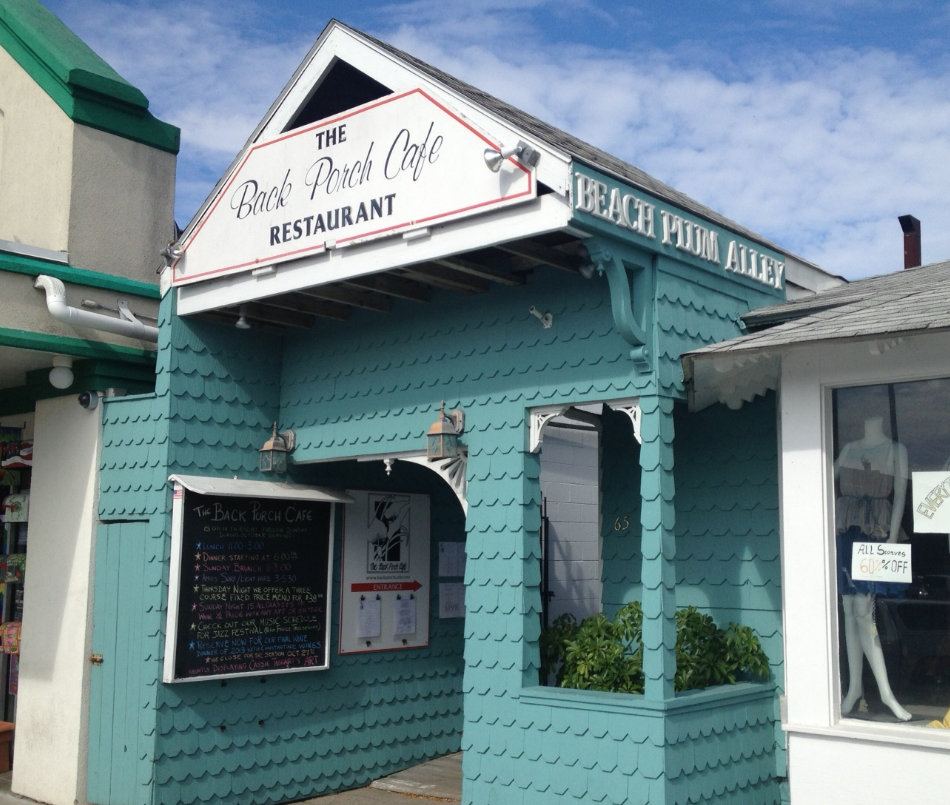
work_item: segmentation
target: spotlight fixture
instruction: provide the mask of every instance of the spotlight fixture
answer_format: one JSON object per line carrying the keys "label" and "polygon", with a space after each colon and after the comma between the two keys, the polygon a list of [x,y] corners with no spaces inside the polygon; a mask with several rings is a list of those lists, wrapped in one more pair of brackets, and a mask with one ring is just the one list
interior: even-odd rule
{"label": "spotlight fixture", "polygon": [[55,388],[60,389],[67,389],[73,384],[74,376],[72,369],[73,363],[72,357],[59,355],[54,355],[53,360],[53,367],[50,372],[49,377],[50,384]]}
{"label": "spotlight fixture", "polygon": [[184,254],[184,249],[175,241],[171,241],[160,251],[160,255],[170,261],[173,261],[181,258]]}
{"label": "spotlight fixture", "polygon": [[246,317],[247,307],[246,305],[242,304],[239,309],[239,317],[235,325],[236,328],[244,330],[250,329],[251,326]]}
{"label": "spotlight fixture", "polygon": [[484,150],[484,159],[487,166],[492,172],[498,172],[503,162],[513,156],[523,163],[531,167],[536,167],[540,158],[539,152],[523,141],[519,141],[515,146],[502,147],[498,149],[489,148]]}

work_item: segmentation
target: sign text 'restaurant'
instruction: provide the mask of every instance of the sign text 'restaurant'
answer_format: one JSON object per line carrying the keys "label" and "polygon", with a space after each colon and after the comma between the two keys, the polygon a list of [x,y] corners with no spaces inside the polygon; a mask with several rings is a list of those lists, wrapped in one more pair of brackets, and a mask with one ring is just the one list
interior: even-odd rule
{"label": "sign text 'restaurant'", "polygon": [[537,190],[531,170],[509,158],[497,174],[487,169],[483,156],[486,147],[500,147],[463,118],[419,89],[399,95],[389,96],[322,122],[289,131],[250,148],[197,227],[183,244],[184,256],[173,264],[173,284],[182,284],[259,266],[279,263],[322,251],[476,214],[485,210],[534,198]]}

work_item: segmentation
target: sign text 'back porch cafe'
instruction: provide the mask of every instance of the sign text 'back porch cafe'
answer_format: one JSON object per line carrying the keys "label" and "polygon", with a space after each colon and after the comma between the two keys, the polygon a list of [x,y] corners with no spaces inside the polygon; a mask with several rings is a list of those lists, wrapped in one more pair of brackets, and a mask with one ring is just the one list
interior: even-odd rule
{"label": "sign text 'back porch cafe'", "polygon": [[389,96],[308,126],[292,130],[251,147],[184,246],[184,255],[173,264],[173,283],[179,285],[316,254],[326,250],[444,222],[536,197],[536,182],[530,169],[509,158],[498,174],[486,169],[484,149],[501,147],[470,122],[418,88],[402,94]]}

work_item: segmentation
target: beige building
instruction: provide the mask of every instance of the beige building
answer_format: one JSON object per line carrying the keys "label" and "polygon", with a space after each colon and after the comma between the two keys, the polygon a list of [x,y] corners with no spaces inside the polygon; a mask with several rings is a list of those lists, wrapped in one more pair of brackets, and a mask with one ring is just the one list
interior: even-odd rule
{"label": "beige building", "polygon": [[[0,665],[0,720],[15,724],[12,790],[43,802],[68,804],[85,801],[85,782],[98,462],[101,443],[99,395],[153,390],[159,295],[156,270],[163,262],[159,251],[177,235],[173,218],[174,183],[179,131],[150,114],[147,99],[106,64],[36,0],[0,0],[0,411],[0,440],[8,444],[0,487],[0,498],[30,492],[28,521],[3,523],[1,554],[28,553],[23,583],[6,582],[2,598],[3,621],[22,621],[22,655],[5,654]],[[15,442],[22,442],[24,460],[17,460]],[[49,759],[57,758],[57,774],[49,774]]]}

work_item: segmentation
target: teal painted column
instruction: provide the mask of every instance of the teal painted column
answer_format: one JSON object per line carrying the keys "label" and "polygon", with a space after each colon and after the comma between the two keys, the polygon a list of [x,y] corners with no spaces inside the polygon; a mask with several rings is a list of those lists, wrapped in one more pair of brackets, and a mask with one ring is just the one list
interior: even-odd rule
{"label": "teal painted column", "polygon": [[469,447],[466,532],[464,718],[462,803],[469,805],[521,802],[524,777],[518,770],[526,750],[515,748],[524,735],[517,722],[517,700],[524,686],[538,686],[538,648],[540,602],[539,529],[539,459],[525,452],[526,427],[524,406],[488,403],[466,406],[466,441]]}
{"label": "teal painted column", "polygon": [[675,624],[675,541],[673,529],[675,523],[673,457],[673,400],[667,397],[645,396],[640,398],[642,443],[640,453],[641,480],[642,578],[643,600],[643,659],[646,698],[659,701],[673,697],[674,691],[676,629]]}

